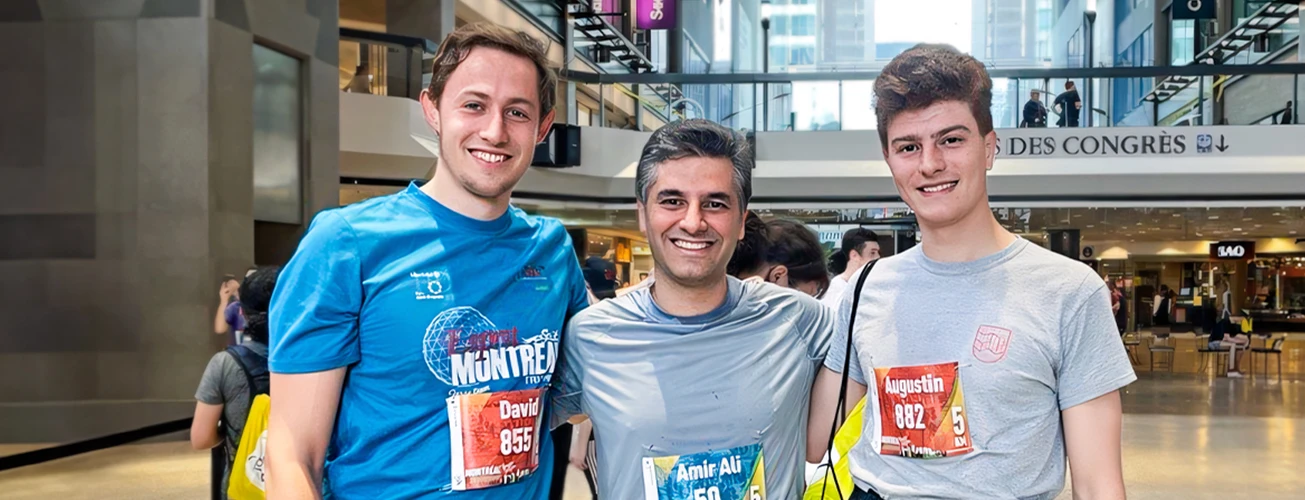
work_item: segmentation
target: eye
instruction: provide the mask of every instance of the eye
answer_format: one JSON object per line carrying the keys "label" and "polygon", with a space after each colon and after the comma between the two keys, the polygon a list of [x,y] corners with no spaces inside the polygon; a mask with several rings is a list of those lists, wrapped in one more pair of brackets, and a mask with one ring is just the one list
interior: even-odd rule
{"label": "eye", "polygon": [[910,153],[915,152],[919,150],[919,146],[915,144],[908,144],[906,145],[900,146],[897,150],[898,153]]}
{"label": "eye", "polygon": [[720,202],[716,202],[708,202],[704,204],[705,208],[716,210],[720,210],[728,208],[727,204]]}
{"label": "eye", "polygon": [[665,199],[660,201],[660,204],[666,206],[671,206],[676,207],[684,205],[684,201],[680,199]]}
{"label": "eye", "polygon": [[468,102],[463,105],[464,108],[476,111],[479,111],[484,109],[480,103],[476,102]]}
{"label": "eye", "polygon": [[526,120],[524,119],[529,119],[529,115],[525,112],[521,110],[517,109],[513,109],[508,111],[509,116],[516,118]]}
{"label": "eye", "polygon": [[964,138],[956,136],[950,136],[943,139],[944,144],[952,145],[959,144],[964,142]]}

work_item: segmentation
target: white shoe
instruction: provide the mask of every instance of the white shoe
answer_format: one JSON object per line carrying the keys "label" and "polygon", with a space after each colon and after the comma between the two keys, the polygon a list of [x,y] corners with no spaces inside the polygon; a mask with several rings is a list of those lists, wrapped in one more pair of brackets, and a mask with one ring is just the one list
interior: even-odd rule
{"label": "white shoe", "polygon": [[1242,378],[1245,376],[1241,373],[1236,371],[1231,371],[1227,373],[1227,377],[1232,378]]}

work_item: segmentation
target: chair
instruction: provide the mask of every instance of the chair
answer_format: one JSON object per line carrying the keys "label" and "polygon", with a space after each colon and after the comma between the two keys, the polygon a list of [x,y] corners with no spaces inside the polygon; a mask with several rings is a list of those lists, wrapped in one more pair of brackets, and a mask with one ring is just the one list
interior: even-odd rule
{"label": "chair", "polygon": [[1175,349],[1169,342],[1170,327],[1166,326],[1156,326],[1151,328],[1152,336],[1152,342],[1147,346],[1150,353],[1150,371],[1155,372],[1156,357],[1160,354],[1167,354],[1165,365],[1168,371],[1172,372]]}
{"label": "chair", "polygon": [[1135,349],[1142,344],[1135,334],[1131,333],[1127,333],[1121,337],[1131,362],[1134,365],[1140,365],[1140,361],[1137,356]]}
{"label": "chair", "polygon": [[1199,372],[1203,373],[1207,367],[1210,356],[1214,356],[1214,367],[1215,373],[1226,373],[1226,358],[1219,355],[1229,353],[1230,348],[1222,345],[1216,348],[1209,348],[1208,336],[1200,336],[1198,352],[1201,356],[1201,362]]}
{"label": "chair", "polygon": [[1284,336],[1274,340],[1271,347],[1262,347],[1249,349],[1250,353],[1251,371],[1254,374],[1255,358],[1257,354],[1264,356],[1265,369],[1264,371],[1266,378],[1268,373],[1268,356],[1272,355],[1276,356],[1278,376],[1281,380],[1281,358],[1283,343],[1286,341]]}

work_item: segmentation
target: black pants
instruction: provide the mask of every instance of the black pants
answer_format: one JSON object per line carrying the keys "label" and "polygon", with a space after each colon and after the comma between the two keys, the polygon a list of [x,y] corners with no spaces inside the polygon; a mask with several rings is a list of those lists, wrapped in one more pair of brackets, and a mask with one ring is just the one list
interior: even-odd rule
{"label": "black pants", "polygon": [[569,463],[569,457],[572,434],[572,424],[564,424],[550,432],[554,443],[553,466],[553,472],[549,500],[563,500],[564,490]]}

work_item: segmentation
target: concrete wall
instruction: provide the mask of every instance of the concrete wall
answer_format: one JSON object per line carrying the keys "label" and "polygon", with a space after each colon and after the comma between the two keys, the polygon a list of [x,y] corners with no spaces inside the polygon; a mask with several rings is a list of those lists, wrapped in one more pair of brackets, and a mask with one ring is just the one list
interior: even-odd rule
{"label": "concrete wall", "polygon": [[186,416],[193,412],[193,393],[207,360],[224,342],[211,332],[219,277],[254,263],[254,222],[252,214],[252,44],[256,40],[304,60],[306,108],[305,217],[338,201],[337,9],[335,0],[130,0],[68,1],[8,0],[0,10],[0,44],[7,48],[0,71],[0,180],[0,331],[0,442],[69,442]]}
{"label": "concrete wall", "polygon": [[[1293,75],[1255,75],[1242,78],[1227,86],[1224,92],[1224,114],[1230,124],[1249,124],[1261,119],[1271,113],[1283,110],[1287,102],[1296,98],[1298,92],[1294,86],[1300,84]],[[1292,51],[1273,61],[1275,63],[1297,63],[1297,53]]]}

